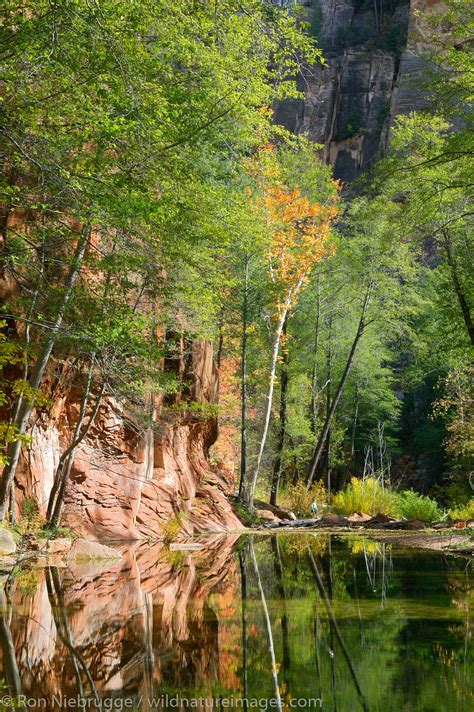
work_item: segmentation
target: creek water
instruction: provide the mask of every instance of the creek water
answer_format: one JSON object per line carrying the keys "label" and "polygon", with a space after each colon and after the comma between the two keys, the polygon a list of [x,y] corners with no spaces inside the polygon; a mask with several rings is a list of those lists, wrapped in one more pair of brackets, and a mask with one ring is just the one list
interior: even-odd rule
{"label": "creek water", "polygon": [[156,545],[124,550],[121,559],[21,571],[14,579],[5,582],[1,620],[0,709],[101,709],[105,710],[196,709],[277,709],[349,711],[465,711],[474,709],[470,615],[470,562],[463,558],[399,548],[361,538],[291,533],[277,536],[213,537],[191,551],[176,545],[169,549]]}

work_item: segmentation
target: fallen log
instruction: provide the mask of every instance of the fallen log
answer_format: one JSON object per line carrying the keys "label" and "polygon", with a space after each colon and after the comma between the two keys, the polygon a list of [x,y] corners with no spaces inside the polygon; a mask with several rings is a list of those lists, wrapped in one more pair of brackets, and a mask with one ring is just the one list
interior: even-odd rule
{"label": "fallen log", "polygon": [[[316,528],[329,528],[350,527],[352,523],[345,518],[332,515],[326,515],[320,518],[302,519],[298,519],[291,521],[287,521],[271,522],[266,525],[266,528]],[[360,527],[360,522],[356,524]]]}
{"label": "fallen log", "polygon": [[386,521],[382,521],[376,519],[365,522],[361,521],[352,521],[343,517],[339,517],[332,515],[326,515],[320,518],[306,519],[299,519],[291,521],[276,521],[265,524],[265,528],[274,529],[302,528],[321,529],[327,528],[348,529],[370,529],[397,530],[418,530],[428,528],[430,525],[420,520],[405,520],[405,519]]}
{"label": "fallen log", "polygon": [[309,527],[316,526],[320,520],[316,519],[296,519],[294,520],[287,520],[275,522],[271,522],[265,525],[266,527],[271,529],[276,528],[288,528]]}

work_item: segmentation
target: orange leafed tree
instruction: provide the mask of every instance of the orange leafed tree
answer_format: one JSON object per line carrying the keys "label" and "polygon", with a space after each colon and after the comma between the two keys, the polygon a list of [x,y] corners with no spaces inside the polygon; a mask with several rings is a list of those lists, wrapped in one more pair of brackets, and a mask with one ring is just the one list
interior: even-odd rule
{"label": "orange leafed tree", "polygon": [[253,508],[253,499],[269,429],[278,358],[284,325],[290,311],[294,306],[315,265],[334,251],[334,246],[330,239],[332,226],[339,213],[339,183],[331,180],[332,190],[328,191],[324,201],[315,202],[304,195],[299,185],[289,185],[280,167],[276,150],[271,144],[263,148],[249,163],[249,172],[255,182],[255,189],[252,194],[252,199],[263,213],[268,232],[268,243],[267,258],[273,290],[273,300],[276,325],[271,360],[269,384],[263,431],[256,466],[247,489],[246,496],[249,506]]}

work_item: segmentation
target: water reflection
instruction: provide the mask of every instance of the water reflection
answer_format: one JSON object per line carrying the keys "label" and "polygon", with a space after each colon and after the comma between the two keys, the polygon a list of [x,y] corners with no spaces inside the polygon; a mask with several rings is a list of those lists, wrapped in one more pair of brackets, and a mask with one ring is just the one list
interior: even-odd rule
{"label": "water reflection", "polygon": [[[387,545],[352,538],[340,539],[328,536],[294,534],[251,538],[213,537],[197,551],[169,551],[159,546],[127,550],[122,560],[24,573],[4,585],[0,625],[2,694],[27,697],[30,708],[47,699],[43,709],[85,708],[126,709],[187,708],[184,699],[202,698],[188,706],[209,708],[212,699],[225,697],[239,709],[265,706],[271,698],[275,709],[290,709],[298,698],[298,709],[310,708],[308,700],[322,699],[322,708],[342,712],[356,710],[470,710],[474,707],[470,679],[470,609],[469,564],[466,560],[393,549]],[[247,697],[249,705],[237,701]]]}

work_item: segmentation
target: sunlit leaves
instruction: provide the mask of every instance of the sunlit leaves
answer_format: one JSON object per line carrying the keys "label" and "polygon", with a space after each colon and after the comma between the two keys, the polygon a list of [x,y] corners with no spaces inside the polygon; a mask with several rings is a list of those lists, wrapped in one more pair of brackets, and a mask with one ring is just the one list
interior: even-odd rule
{"label": "sunlit leaves", "polygon": [[[280,162],[279,152],[271,144],[262,148],[248,163],[248,171],[256,182],[253,199],[263,212],[268,232],[268,242],[267,257],[271,278],[276,287],[277,309],[281,310],[283,302],[293,307],[302,287],[307,281],[315,264],[331,253],[334,248],[330,243],[331,228],[339,213],[337,185],[333,182],[331,198],[324,202],[313,202],[304,194],[299,186],[292,187],[285,178],[285,172]],[[301,151],[314,151],[314,147],[307,145]],[[323,195],[325,199],[329,191],[326,184]],[[317,159],[313,157],[313,163],[318,163]],[[291,178],[297,180],[295,173]]]}

